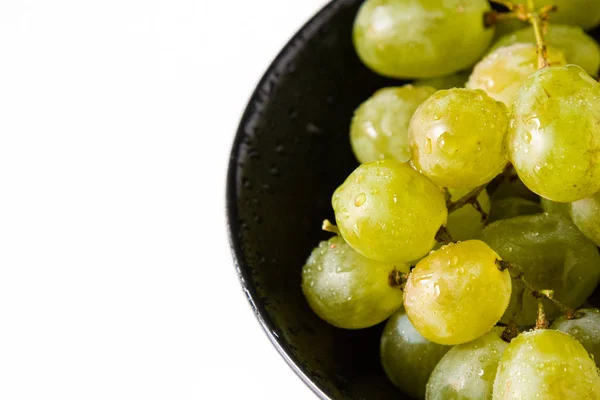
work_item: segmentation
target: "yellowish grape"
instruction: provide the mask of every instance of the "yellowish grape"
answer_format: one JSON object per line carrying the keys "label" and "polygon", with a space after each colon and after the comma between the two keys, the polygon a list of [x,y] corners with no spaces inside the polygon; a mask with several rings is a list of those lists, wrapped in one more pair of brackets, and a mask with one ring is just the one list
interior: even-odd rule
{"label": "yellowish grape", "polygon": [[500,271],[495,263],[501,259],[491,248],[481,241],[472,240],[445,246],[420,261],[410,274],[404,293],[404,302],[407,313],[415,328],[427,339],[436,343],[450,345],[465,343],[475,339],[490,331],[505,312],[511,296],[511,279],[508,271]]}
{"label": "yellowish grape", "polygon": [[391,264],[375,261],[362,256],[350,247],[341,237],[335,236],[329,240],[321,242],[318,247],[314,249],[302,270],[302,289],[307,300],[312,309],[320,318],[337,327],[348,329],[358,329],[365,328],[378,324],[386,319],[402,306],[402,290],[390,285],[390,274],[395,270],[407,272],[409,267],[404,264]]}
{"label": "yellowish grape", "polygon": [[436,242],[435,237],[441,226],[445,226],[447,221],[447,210],[444,196],[440,188],[406,164],[392,159],[360,165],[333,194],[332,203],[338,227],[345,240],[355,249],[366,257],[387,262],[407,262],[418,259],[431,250]]}
{"label": "yellowish grape", "polygon": [[572,337],[564,333],[552,330],[539,330],[523,333],[513,340],[504,351],[494,384],[493,400],[523,400],[527,399],[562,400],[572,399],[583,400],[591,400],[600,398],[600,378],[595,364],[590,358],[583,346]]}
{"label": "yellowish grape", "polygon": [[[502,102],[510,108],[519,90],[526,78],[535,73],[538,68],[538,59],[536,46],[532,44],[517,43],[506,47],[501,47],[491,53],[476,65],[466,85],[467,89],[482,89],[491,97]],[[551,65],[565,65],[566,61],[562,52],[548,46],[548,60]]]}
{"label": "yellowish grape", "polygon": [[485,13],[491,10],[487,0],[367,0],[362,5],[355,20],[353,33],[354,45],[361,60],[374,71],[382,75],[399,78],[422,78],[448,75],[470,67],[480,58],[492,40],[494,29],[485,27],[484,20]]}
{"label": "yellowish grape", "polygon": [[506,140],[507,154],[522,181],[533,191],[543,197],[557,202],[572,202],[588,197],[600,191],[600,125],[598,121],[600,117],[600,85],[578,66],[570,65],[563,67],[550,67],[542,69],[527,79],[517,95]]}
{"label": "yellowish grape", "polygon": [[408,127],[413,114],[419,105],[436,91],[433,87],[405,85],[406,86],[381,89],[365,102],[356,110],[351,126],[350,135],[352,147],[355,155],[360,163],[365,163],[390,158],[394,158],[405,163],[410,160],[410,151],[408,141]]}
{"label": "yellowish grape", "polygon": [[[563,52],[568,63],[578,65],[591,75],[595,77],[600,66],[600,47],[595,40],[584,32],[580,27],[563,25],[557,25],[553,22],[549,24],[547,34],[545,38],[547,44]],[[504,36],[494,44],[491,51],[494,51],[501,47],[508,46],[515,43],[523,43],[536,44],[535,34],[532,27],[528,27],[508,35]]]}
{"label": "yellowish grape", "polygon": [[451,89],[437,92],[422,103],[414,114],[409,127],[409,140],[411,148],[412,162],[417,169],[440,186],[460,189],[472,188],[487,183],[502,171],[506,164],[502,143],[508,127],[508,116],[506,106],[492,99],[483,90]]}

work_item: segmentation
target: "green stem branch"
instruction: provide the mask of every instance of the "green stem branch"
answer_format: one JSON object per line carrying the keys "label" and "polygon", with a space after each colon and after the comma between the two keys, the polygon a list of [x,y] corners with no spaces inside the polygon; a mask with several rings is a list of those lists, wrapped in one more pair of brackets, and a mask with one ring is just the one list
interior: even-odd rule
{"label": "green stem branch", "polygon": [[455,211],[469,204],[473,204],[477,201],[477,197],[486,189],[487,184],[476,187],[464,196],[454,202],[447,203],[448,212],[450,213]]}
{"label": "green stem branch", "polygon": [[545,298],[554,304],[563,311],[567,318],[572,319],[577,316],[577,311],[574,309],[565,305],[554,298],[554,292],[551,290],[541,290],[529,283],[526,279],[522,268],[515,264],[502,260],[497,260],[496,264],[501,271],[508,270],[512,278],[521,282],[526,289],[528,291],[537,299]]}

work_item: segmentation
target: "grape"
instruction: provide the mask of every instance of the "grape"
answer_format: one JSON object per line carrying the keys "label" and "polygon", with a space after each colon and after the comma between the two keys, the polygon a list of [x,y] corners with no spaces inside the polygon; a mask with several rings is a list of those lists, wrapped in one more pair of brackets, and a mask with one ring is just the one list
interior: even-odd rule
{"label": "grape", "polygon": [[542,69],[527,79],[517,95],[506,140],[508,156],[522,181],[533,191],[541,196],[554,201],[571,202],[588,197],[600,191],[600,117],[600,85],[579,67],[574,65],[563,67],[550,67]]}
{"label": "grape", "polygon": [[436,90],[431,87],[406,85],[401,87],[386,88],[378,91],[357,109],[352,120],[350,135],[353,150],[359,162],[364,163],[389,158],[394,158],[405,163],[410,160],[410,151],[408,143],[408,126],[411,118],[418,106]]}
{"label": "grape", "polygon": [[378,324],[386,319],[402,306],[402,290],[390,286],[390,274],[395,270],[408,272],[408,266],[404,264],[388,264],[369,259],[354,251],[341,237],[336,236],[327,241],[321,242],[318,247],[314,249],[302,270],[302,288],[309,305],[320,318],[337,327],[348,329],[358,329],[365,328]]}
{"label": "grape", "polygon": [[354,45],[361,60],[374,71],[382,75],[399,78],[422,78],[448,75],[470,67],[480,58],[492,40],[494,29],[484,27],[484,14],[491,10],[487,0],[420,0],[367,0],[362,5],[355,20],[353,33]]}
{"label": "grape", "polygon": [[[600,2],[597,0],[536,0],[535,4],[537,8],[544,6],[553,5],[557,7],[557,11],[551,13],[551,23],[555,23],[581,26],[584,30],[589,30],[600,24]],[[515,4],[526,4],[527,0],[516,0]]]}
{"label": "grape", "polygon": [[578,399],[598,399],[600,395],[600,377],[595,365],[582,345],[570,336],[561,332],[550,330],[538,330],[524,333],[513,339],[504,352],[498,369],[493,391],[493,399],[500,400],[534,399],[555,400]]}
{"label": "grape", "polygon": [[[493,193],[491,197],[492,200],[496,200],[504,198],[511,198],[515,197],[524,199],[535,202],[539,202],[540,199],[538,195],[534,193],[525,186],[521,180],[517,177],[515,171],[514,175],[508,175],[511,177],[503,180],[497,187]],[[510,170],[509,174],[511,174]]]}
{"label": "grape", "polygon": [[537,203],[524,199],[516,197],[511,197],[507,198],[502,198],[493,200],[488,220],[489,223],[504,219],[507,219],[519,216],[535,214],[543,212],[542,207]]}
{"label": "grape", "polygon": [[560,203],[551,201],[547,199],[541,198],[541,206],[544,212],[551,213],[558,213],[570,219],[569,211],[570,203]]}
{"label": "grape", "polygon": [[501,258],[482,241],[472,240],[445,246],[421,260],[411,272],[404,291],[404,303],[406,311],[415,328],[427,339],[436,343],[450,345],[465,343],[475,339],[490,331],[506,310],[511,294],[511,279],[508,271],[500,272],[495,262]]}
{"label": "grape", "polygon": [[597,365],[600,363],[600,310],[595,308],[591,309],[587,309],[577,310],[581,317],[570,320],[563,316],[554,321],[550,328],[566,333],[572,336],[583,345],[587,352],[589,352]]}
{"label": "grape", "polygon": [[[548,32],[545,39],[547,44],[563,52],[567,62],[581,66],[589,75],[596,76],[600,67],[600,47],[594,39],[588,35],[579,27],[549,24],[548,28]],[[495,43],[491,50],[491,52],[501,47],[508,46],[515,43],[526,43],[535,44],[536,40],[533,28],[528,27],[503,37]]]}
{"label": "grape", "polygon": [[503,104],[494,100],[481,90],[451,89],[437,92],[422,103],[414,114],[409,127],[409,140],[411,148],[412,162],[419,171],[441,186],[462,189],[471,188],[487,183],[502,171],[506,164],[502,142],[508,126],[507,109]]}
{"label": "grape", "polygon": [[600,192],[594,195],[594,196],[571,203],[569,211],[574,224],[579,228],[581,232],[598,246],[600,246]]}
{"label": "grape", "polygon": [[435,237],[438,231],[447,221],[447,210],[444,196],[440,188],[406,164],[391,159],[360,165],[335,192],[332,199],[332,203],[339,229],[345,240],[357,251],[367,257],[386,262],[406,262],[418,259],[431,250],[436,242]]}
{"label": "grape", "polygon": [[[554,298],[570,307],[577,308],[591,295],[600,280],[600,255],[595,245],[582,235],[571,221],[558,214],[539,214],[497,221],[484,228],[480,238],[499,254],[503,259],[522,268],[527,281],[539,290],[545,289],[554,290]],[[530,292],[524,292],[522,310],[519,306],[518,298],[525,288],[520,281],[514,280],[511,302],[502,319],[505,323],[514,317],[517,325],[531,325],[537,320],[537,302]],[[560,314],[560,310],[547,300],[543,300],[548,318],[552,319]]]}
{"label": "grape", "polygon": [[462,72],[446,76],[430,78],[419,79],[415,81],[415,84],[432,87],[438,90],[442,90],[454,88],[462,88],[466,83],[471,73],[471,70]]}
{"label": "grape", "polygon": [[493,38],[492,43],[494,43],[501,38],[514,32],[525,28],[531,25],[526,22],[522,21],[518,19],[505,19],[496,21],[495,26],[495,33]]}
{"label": "grape", "polygon": [[453,347],[441,360],[434,369],[427,384],[427,400],[447,400],[451,399],[474,400],[492,399],[492,391],[497,368],[507,344],[501,338],[503,328],[494,328],[491,332],[473,341]]}
{"label": "grape", "polygon": [[[448,217],[447,228],[452,238],[457,241],[463,241],[476,238],[483,228],[484,222],[480,213],[471,205],[467,205],[449,214]],[[482,208],[486,213],[490,213],[490,199],[485,189],[477,198]],[[451,201],[455,201],[468,194],[470,190],[458,189],[449,189],[451,196]]]}
{"label": "grape", "polygon": [[431,373],[439,361],[452,347],[434,343],[426,339],[413,327],[404,310],[399,310],[387,323],[383,332],[380,345],[380,353],[382,365],[386,374],[396,387],[412,397],[420,399],[424,398],[426,385]]}
{"label": "grape", "polygon": [[[531,44],[517,43],[506,47],[501,47],[491,53],[476,65],[466,85],[467,89],[482,89],[491,97],[502,102],[510,108],[519,90],[526,78],[535,73],[538,68],[538,58],[536,45]],[[551,65],[565,65],[566,61],[562,52],[548,46],[548,60]]]}

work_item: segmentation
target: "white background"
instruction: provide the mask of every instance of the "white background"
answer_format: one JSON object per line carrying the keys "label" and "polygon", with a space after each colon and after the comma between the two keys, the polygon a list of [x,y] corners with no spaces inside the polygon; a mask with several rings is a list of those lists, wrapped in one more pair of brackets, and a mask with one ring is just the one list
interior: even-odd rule
{"label": "white background", "polygon": [[0,399],[26,399],[315,399],[273,348],[254,317],[242,293],[232,266],[225,230],[224,187],[228,153],[239,118],[252,89],[272,59],[298,27],[324,4],[324,0],[0,0]]}

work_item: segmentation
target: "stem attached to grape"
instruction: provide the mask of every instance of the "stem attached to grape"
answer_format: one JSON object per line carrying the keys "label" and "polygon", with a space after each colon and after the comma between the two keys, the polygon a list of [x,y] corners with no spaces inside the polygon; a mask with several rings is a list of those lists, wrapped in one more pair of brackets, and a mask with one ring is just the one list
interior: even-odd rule
{"label": "stem attached to grape", "polygon": [[534,12],[529,12],[529,20],[533,28],[536,40],[538,57],[538,69],[542,69],[550,65],[548,61],[547,54],[547,46],[545,42],[545,36],[544,32],[545,28],[545,21],[540,13]]}
{"label": "stem attached to grape", "polygon": [[333,233],[339,236],[340,236],[340,232],[338,228],[328,220],[327,219],[323,221],[322,226],[322,230],[328,232]]}
{"label": "stem attached to grape", "polygon": [[477,197],[486,189],[487,184],[475,188],[468,193],[464,196],[454,202],[447,203],[448,212],[450,213],[455,211],[469,204],[473,204],[477,201]]}
{"label": "stem attached to grape", "polygon": [[535,327],[536,330],[545,329],[547,329],[549,325],[544,308],[543,301],[542,302],[543,297],[538,297],[537,299],[538,311],[538,315]]}
{"label": "stem attached to grape", "polygon": [[435,238],[437,242],[445,244],[454,243],[455,241],[445,226],[441,226],[437,233],[436,234]]}
{"label": "stem attached to grape", "polygon": [[523,285],[535,298],[540,299],[545,298],[557,306],[564,312],[568,319],[576,318],[578,314],[576,310],[563,304],[554,298],[554,292],[551,290],[541,290],[536,288],[525,279],[523,269],[517,265],[503,260],[497,260],[496,263],[500,271],[508,270],[512,278],[520,281]]}
{"label": "stem attached to grape", "polygon": [[400,290],[404,290],[404,288],[408,279],[409,274],[405,273],[403,273],[395,268],[394,268],[390,274],[389,277],[389,283],[391,287],[395,288],[399,288]]}
{"label": "stem attached to grape", "polygon": [[509,11],[508,13],[496,13],[486,17],[486,22],[492,24],[498,21],[512,18],[519,19],[523,21],[527,21],[532,25],[536,39],[538,58],[538,70],[549,66],[547,55],[547,46],[545,42],[545,33],[547,29],[547,22],[549,18],[549,14],[557,9],[555,6],[546,6],[536,11],[534,0],[527,0],[527,7],[520,4],[515,4],[509,0],[489,0],[492,2],[506,7]]}
{"label": "stem attached to grape", "polygon": [[508,324],[506,326],[502,334],[502,339],[505,341],[510,343],[513,339],[519,335],[519,330],[514,320],[510,320]]}

